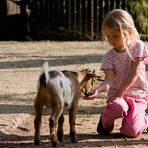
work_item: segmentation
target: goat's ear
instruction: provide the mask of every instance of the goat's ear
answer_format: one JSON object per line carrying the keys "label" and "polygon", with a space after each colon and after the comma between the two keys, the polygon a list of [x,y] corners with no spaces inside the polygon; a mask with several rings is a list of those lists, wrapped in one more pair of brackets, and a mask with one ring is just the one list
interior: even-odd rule
{"label": "goat's ear", "polygon": [[73,71],[70,72],[72,73],[76,76],[78,77],[78,73]]}
{"label": "goat's ear", "polygon": [[86,72],[89,74],[93,74],[94,76],[95,72],[95,68],[94,70],[92,70],[88,68],[87,67]]}

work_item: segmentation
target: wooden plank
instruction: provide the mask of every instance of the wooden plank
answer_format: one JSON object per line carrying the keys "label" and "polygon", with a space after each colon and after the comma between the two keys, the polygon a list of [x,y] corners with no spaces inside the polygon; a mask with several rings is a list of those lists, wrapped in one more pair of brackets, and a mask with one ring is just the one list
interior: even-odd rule
{"label": "wooden plank", "polygon": [[20,14],[21,13],[20,10],[20,5],[19,5],[16,3],[12,1],[8,0],[7,1],[7,15],[11,15]]}

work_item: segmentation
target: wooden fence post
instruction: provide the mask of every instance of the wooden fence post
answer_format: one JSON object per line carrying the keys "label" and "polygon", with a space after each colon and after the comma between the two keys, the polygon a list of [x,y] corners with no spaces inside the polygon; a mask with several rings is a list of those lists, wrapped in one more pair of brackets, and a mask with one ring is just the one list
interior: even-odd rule
{"label": "wooden fence post", "polygon": [[91,0],[91,41],[93,41],[94,31],[94,26],[93,28],[94,24],[94,0]]}
{"label": "wooden fence post", "polygon": [[77,2],[78,1],[74,0],[74,36],[76,39],[76,34],[77,30],[76,32],[77,28],[77,6],[76,8],[77,4]]}

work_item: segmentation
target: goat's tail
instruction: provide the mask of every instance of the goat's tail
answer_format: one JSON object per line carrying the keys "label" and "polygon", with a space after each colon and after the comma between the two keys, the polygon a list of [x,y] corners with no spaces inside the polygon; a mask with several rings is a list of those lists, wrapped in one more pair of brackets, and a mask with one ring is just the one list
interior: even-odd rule
{"label": "goat's tail", "polygon": [[44,86],[42,87],[46,88],[45,87],[48,82],[49,78],[48,72],[49,70],[48,66],[48,62],[45,62],[42,67],[40,76],[39,81],[38,87]]}
{"label": "goat's tail", "polygon": [[45,81],[47,85],[49,79],[49,75],[48,73],[49,71],[49,70],[48,66],[49,68],[48,62],[45,62],[43,65],[42,70],[42,74],[45,74]]}

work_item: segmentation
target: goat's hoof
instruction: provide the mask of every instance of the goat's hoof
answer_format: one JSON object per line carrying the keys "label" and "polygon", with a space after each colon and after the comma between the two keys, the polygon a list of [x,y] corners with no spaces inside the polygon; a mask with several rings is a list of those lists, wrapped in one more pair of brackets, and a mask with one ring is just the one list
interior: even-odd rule
{"label": "goat's hoof", "polygon": [[57,146],[57,142],[52,142],[52,146],[55,147]]}
{"label": "goat's hoof", "polygon": [[34,141],[35,146],[36,145],[40,145],[40,140],[36,139]]}
{"label": "goat's hoof", "polygon": [[77,143],[78,141],[78,140],[77,136],[75,136],[71,137],[72,144],[73,143]]}
{"label": "goat's hoof", "polygon": [[63,135],[58,135],[58,140],[61,144],[63,141]]}
{"label": "goat's hoof", "polygon": [[72,139],[72,141],[71,139],[72,143],[78,143],[78,139]]}
{"label": "goat's hoof", "polygon": [[78,138],[76,132],[70,131],[71,142],[73,143],[77,143],[78,142]]}

